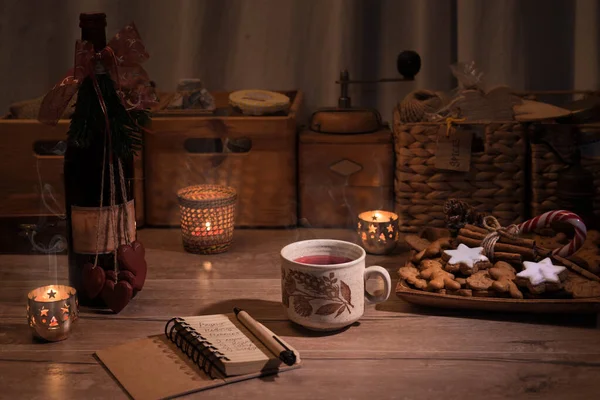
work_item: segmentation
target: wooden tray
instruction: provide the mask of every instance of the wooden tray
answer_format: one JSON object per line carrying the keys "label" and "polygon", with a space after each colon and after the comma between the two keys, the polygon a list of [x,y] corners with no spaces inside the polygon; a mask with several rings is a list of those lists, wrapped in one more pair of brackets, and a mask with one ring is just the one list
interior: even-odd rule
{"label": "wooden tray", "polygon": [[600,314],[600,297],[581,299],[523,299],[501,298],[467,297],[452,295],[447,295],[422,291],[410,288],[403,280],[399,280],[396,289],[396,295],[401,299],[410,303],[425,306],[444,308],[504,312],[545,313],[566,313],[589,314]]}

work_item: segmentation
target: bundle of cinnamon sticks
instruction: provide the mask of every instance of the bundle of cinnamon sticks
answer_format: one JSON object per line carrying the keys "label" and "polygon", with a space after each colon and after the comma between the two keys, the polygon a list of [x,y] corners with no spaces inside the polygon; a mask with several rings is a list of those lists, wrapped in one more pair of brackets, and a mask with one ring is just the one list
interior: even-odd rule
{"label": "bundle of cinnamon sticks", "polygon": [[[499,238],[494,247],[494,261],[505,261],[511,263],[522,263],[522,261],[535,261],[537,254],[534,240],[523,238],[516,238],[508,233],[501,230],[496,232],[498,232]],[[491,233],[486,229],[468,224],[459,230],[457,242],[470,247],[478,247],[482,246],[482,241]]]}

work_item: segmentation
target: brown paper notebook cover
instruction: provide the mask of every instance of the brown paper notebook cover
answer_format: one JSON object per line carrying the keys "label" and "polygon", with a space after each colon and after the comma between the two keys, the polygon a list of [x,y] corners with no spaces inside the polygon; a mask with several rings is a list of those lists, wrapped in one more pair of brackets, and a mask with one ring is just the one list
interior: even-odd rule
{"label": "brown paper notebook cover", "polygon": [[[202,358],[190,358],[174,343],[164,334],[137,340],[121,345],[98,351],[96,355],[99,360],[121,385],[126,392],[133,398],[137,400],[145,400],[171,398],[232,383],[294,369],[300,367],[300,361],[291,367],[278,363],[279,367],[269,369],[274,363],[260,364],[265,366],[261,371],[260,366],[252,372],[234,376],[227,376],[216,368],[210,370],[212,377],[202,369]],[[194,322],[194,318],[199,319],[203,317],[184,318],[185,321]],[[252,341],[257,340],[252,335]],[[193,361],[199,361],[199,366]],[[236,356],[231,351],[230,355]]]}

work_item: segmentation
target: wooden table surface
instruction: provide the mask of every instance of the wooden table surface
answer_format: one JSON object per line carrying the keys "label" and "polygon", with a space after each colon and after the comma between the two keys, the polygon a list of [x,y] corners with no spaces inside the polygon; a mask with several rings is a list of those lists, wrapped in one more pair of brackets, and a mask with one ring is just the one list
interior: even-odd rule
{"label": "wooden table surface", "polygon": [[[273,377],[242,382],[188,396],[205,399],[375,399],[489,399],[506,398],[591,399],[600,397],[600,330],[595,329],[595,316],[543,316],[498,314],[419,308],[399,300],[393,293],[386,303],[368,306],[359,324],[334,334],[315,333],[294,325],[287,320],[280,302],[279,249],[292,241],[315,238],[355,239],[351,230],[236,230],[234,244],[229,252],[220,255],[204,256],[185,253],[182,248],[179,230],[143,229],[139,235],[147,249],[148,277],[143,291],[118,315],[92,313],[84,309],[70,337],[58,343],[38,343],[33,341],[25,319],[26,294],[30,289],[51,283],[67,283],[66,256],[0,255],[0,398],[59,399],[128,398],[119,386],[92,356],[96,350],[159,333],[169,317],[231,312],[234,305],[244,308],[269,328],[282,336],[300,351],[304,364],[302,368]],[[380,264],[396,279],[396,271],[408,255],[401,247],[394,256],[367,256],[367,265]]]}

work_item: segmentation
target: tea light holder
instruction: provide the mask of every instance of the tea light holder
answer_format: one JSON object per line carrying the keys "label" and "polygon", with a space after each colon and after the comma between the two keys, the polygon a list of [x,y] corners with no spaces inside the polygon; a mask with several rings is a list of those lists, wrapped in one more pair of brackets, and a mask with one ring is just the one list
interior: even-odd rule
{"label": "tea light holder", "polygon": [[78,319],[79,315],[78,302],[76,290],[71,287],[63,285],[48,285],[33,290],[28,293],[27,316],[29,326],[34,336],[40,339],[52,342],[60,341],[66,339],[69,335],[74,322]]}
{"label": "tea light holder", "polygon": [[357,231],[361,244],[367,253],[379,255],[383,254],[387,254],[393,251],[396,247],[399,233],[398,219],[398,215],[391,212],[381,210],[365,211],[358,216]]}
{"label": "tea light holder", "polygon": [[222,253],[228,250],[233,240],[237,195],[234,188],[217,185],[196,185],[180,189],[177,194],[180,208],[183,245],[186,251],[199,254],[213,254]]}

